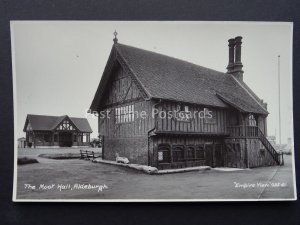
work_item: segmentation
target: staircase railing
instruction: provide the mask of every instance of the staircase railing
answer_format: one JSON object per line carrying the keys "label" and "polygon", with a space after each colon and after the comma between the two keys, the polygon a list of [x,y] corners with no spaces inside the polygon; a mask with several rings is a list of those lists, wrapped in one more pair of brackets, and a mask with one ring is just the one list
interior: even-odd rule
{"label": "staircase railing", "polygon": [[256,126],[231,126],[227,127],[230,137],[252,137],[260,139],[261,142],[267,150],[271,155],[275,161],[278,165],[283,165],[284,163],[283,157],[283,153],[278,153],[274,148],[272,145],[265,136],[263,132]]}
{"label": "staircase railing", "polygon": [[272,145],[268,140],[260,129],[258,129],[258,133],[259,139],[260,139],[262,143],[269,152],[278,165],[282,165],[284,164],[283,157],[283,153],[281,153],[281,154],[276,151]]}

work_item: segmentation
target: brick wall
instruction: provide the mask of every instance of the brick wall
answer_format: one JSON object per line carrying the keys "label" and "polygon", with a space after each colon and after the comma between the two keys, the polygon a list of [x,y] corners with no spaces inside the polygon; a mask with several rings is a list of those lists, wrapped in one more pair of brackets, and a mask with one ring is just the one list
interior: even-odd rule
{"label": "brick wall", "polygon": [[144,165],[148,165],[148,140],[147,136],[138,136],[140,137],[130,138],[123,138],[113,139],[105,138],[104,143],[104,159],[109,160],[115,160],[116,158],[116,153],[118,153],[120,157],[125,157],[129,159],[130,163],[135,163]]}

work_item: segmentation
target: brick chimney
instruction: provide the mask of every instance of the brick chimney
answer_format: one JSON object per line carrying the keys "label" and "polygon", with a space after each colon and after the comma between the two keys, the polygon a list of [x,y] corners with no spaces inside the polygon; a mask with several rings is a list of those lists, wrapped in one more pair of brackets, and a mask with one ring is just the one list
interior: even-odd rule
{"label": "brick chimney", "polygon": [[229,63],[227,67],[227,73],[231,74],[240,80],[243,80],[243,75],[244,71],[242,70],[243,66],[242,62],[241,61],[241,51],[242,37],[240,36],[238,36],[233,39],[230,39],[228,40],[229,44],[228,43],[229,49]]}
{"label": "brick chimney", "polygon": [[228,41],[229,53],[229,62],[227,68],[227,73],[231,73],[233,71],[234,67],[234,53],[235,39],[231,38],[233,39],[229,39]]}

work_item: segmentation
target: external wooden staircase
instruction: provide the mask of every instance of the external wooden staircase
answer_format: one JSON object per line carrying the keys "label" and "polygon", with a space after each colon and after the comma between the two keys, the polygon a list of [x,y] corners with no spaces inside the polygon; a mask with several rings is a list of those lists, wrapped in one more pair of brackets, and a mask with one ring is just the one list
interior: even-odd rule
{"label": "external wooden staircase", "polygon": [[[230,137],[235,138],[245,137],[245,138],[249,137],[250,138],[258,138],[261,142],[265,148],[270,154],[278,166],[279,165],[284,165],[283,154],[284,153],[278,153],[269,141],[261,130],[256,126],[245,126],[247,127],[239,126],[229,126],[228,129]],[[231,147],[226,145],[227,149],[228,148]]]}

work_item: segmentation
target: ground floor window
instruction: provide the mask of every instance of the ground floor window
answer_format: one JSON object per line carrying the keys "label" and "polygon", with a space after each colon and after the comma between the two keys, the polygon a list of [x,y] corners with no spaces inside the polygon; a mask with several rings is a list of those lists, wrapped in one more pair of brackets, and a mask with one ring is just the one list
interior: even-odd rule
{"label": "ground floor window", "polygon": [[205,157],[205,151],[203,143],[202,145],[197,145],[196,148],[196,159],[204,159]]}
{"label": "ground floor window", "polygon": [[174,145],[172,148],[173,162],[180,162],[184,161],[184,146],[180,145]]}
{"label": "ground floor window", "polygon": [[54,142],[58,142],[58,134],[54,134]]}
{"label": "ground floor window", "polygon": [[187,160],[194,160],[195,158],[195,147],[193,146],[187,146],[186,149],[186,154]]}
{"label": "ground floor window", "polygon": [[158,146],[158,159],[159,163],[169,163],[170,161],[170,145],[165,144]]}

